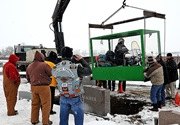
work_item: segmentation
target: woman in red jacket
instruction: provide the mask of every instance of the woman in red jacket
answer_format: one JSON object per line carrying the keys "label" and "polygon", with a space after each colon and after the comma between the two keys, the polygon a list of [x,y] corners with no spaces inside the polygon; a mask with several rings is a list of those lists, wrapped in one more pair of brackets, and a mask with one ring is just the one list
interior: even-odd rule
{"label": "woman in red jacket", "polygon": [[15,105],[16,105],[18,89],[20,82],[20,76],[16,67],[16,63],[19,59],[15,54],[11,54],[13,55],[10,55],[9,60],[3,67],[3,83],[4,93],[6,98],[7,106],[7,114],[8,116],[12,116],[17,114],[17,110],[15,110]]}

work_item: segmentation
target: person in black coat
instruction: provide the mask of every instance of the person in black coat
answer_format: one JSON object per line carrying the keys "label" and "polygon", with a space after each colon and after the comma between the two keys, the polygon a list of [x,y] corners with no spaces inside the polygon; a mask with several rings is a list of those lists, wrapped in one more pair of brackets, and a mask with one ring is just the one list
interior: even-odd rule
{"label": "person in black coat", "polygon": [[169,77],[167,69],[166,64],[163,60],[161,54],[160,54],[156,57],[157,63],[158,61],[159,65],[160,63],[163,68],[164,81],[161,92],[161,102],[158,102],[158,106],[160,109],[161,106],[165,106],[165,87],[169,82]]}
{"label": "person in black coat", "polygon": [[168,99],[174,99],[175,97],[176,82],[177,79],[178,81],[178,75],[177,66],[176,61],[175,63],[173,56],[172,58],[172,53],[167,53],[167,59],[166,63],[169,79],[169,84],[166,85],[167,100]]}
{"label": "person in black coat", "polygon": [[[118,43],[115,48],[115,59],[116,65],[121,65],[125,66],[126,65],[125,54],[127,54],[129,50],[127,48],[124,44],[124,40],[125,41],[123,38],[119,38]],[[120,89],[120,85],[121,83],[123,87],[123,91],[127,90],[126,89],[126,81],[119,81],[119,83],[118,88],[119,86],[118,90]]]}
{"label": "person in black coat", "polygon": [[115,56],[116,64],[119,65],[125,65],[125,61],[126,63],[125,58],[125,54],[127,54],[129,50],[127,48],[124,44],[124,39],[122,38],[120,38],[117,45],[116,44],[115,51]]}
{"label": "person in black coat", "polygon": [[[106,59],[109,63],[111,66],[115,66],[116,65],[115,62],[115,53],[114,52],[109,50],[109,51],[106,52]],[[108,89],[112,91],[116,90],[115,89],[115,80],[108,80]]]}

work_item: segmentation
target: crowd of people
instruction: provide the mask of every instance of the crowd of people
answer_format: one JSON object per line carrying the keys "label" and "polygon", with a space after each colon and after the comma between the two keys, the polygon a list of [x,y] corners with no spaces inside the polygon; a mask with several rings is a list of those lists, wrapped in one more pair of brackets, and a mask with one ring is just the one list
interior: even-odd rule
{"label": "crowd of people", "polygon": [[158,111],[158,108],[162,108],[161,107],[166,105],[165,100],[173,100],[175,99],[176,89],[176,82],[178,79],[178,66],[174,60],[172,53],[167,53],[166,61],[163,61],[162,56],[159,54],[155,59],[151,56],[148,57],[148,66],[146,70],[145,68],[144,75],[145,77],[150,79],[150,80],[152,84],[150,93],[150,97],[152,104],[153,108],[149,109],[153,111]]}
{"label": "crowd of people", "polygon": [[[82,56],[78,55],[73,55],[73,49],[69,47],[64,47],[61,52],[62,56],[60,63],[56,53],[52,51],[46,55],[38,51],[35,52],[34,59],[32,63],[27,66],[26,73],[26,77],[31,86],[32,101],[31,106],[31,123],[34,125],[38,124],[39,122],[40,109],[42,113],[42,125],[50,125],[54,123],[49,119],[49,115],[57,114],[53,109],[53,102],[55,94],[55,89],[58,85],[60,92],[60,114],[59,125],[68,125],[69,113],[71,112],[74,116],[75,125],[83,125],[84,119],[83,97],[82,94],[84,93],[82,84],[81,79],[85,76],[91,75],[91,69],[88,63],[84,60]],[[14,109],[16,104],[17,98],[18,89],[20,82],[20,76],[17,68],[15,63],[20,59],[14,54],[9,56],[9,60],[3,67],[3,84],[7,105],[7,116],[13,116],[18,114],[18,111]]]}
{"label": "crowd of people", "polygon": [[[178,79],[178,70],[180,67],[180,61],[178,65],[177,65],[173,58],[172,53],[167,53],[167,57],[163,60],[161,54],[157,55],[157,57],[155,58],[151,56],[147,57],[147,61],[148,65],[147,69],[144,70],[145,81],[151,81],[152,85],[150,93],[150,97],[152,104],[153,108],[149,110],[156,111],[158,111],[158,108],[160,108],[165,105],[165,100],[173,100],[175,99],[176,91],[176,82]],[[114,52],[113,51],[109,51],[104,55],[101,54],[97,57],[96,58],[97,66],[102,67],[116,66],[123,65],[127,65],[127,61],[125,58],[125,54],[127,54],[129,50],[128,50],[124,44],[124,39],[120,38],[117,45],[116,46]],[[97,80],[97,86],[105,88],[110,90],[113,91],[115,90],[115,81],[105,80]],[[119,81],[118,88],[118,92],[120,88],[120,84],[122,84],[123,91],[127,90],[126,89],[126,81]],[[180,82],[178,88],[180,89]]]}
{"label": "crowd of people", "polygon": [[[124,43],[126,41],[122,38],[119,38],[118,43],[116,46],[114,51],[108,50],[110,51],[107,51],[105,55],[101,54],[97,57],[96,58],[96,62],[97,66],[101,67],[118,66],[122,66],[120,65],[124,66],[127,65],[127,60],[125,59],[125,55],[127,54],[129,50],[127,48]],[[101,87],[102,86],[104,87],[102,88],[107,88],[112,91],[115,91],[115,82],[114,80],[110,81],[112,80],[97,80],[97,86]],[[122,86],[122,90],[125,91],[126,91],[126,81],[118,81],[118,91],[119,91],[121,84]],[[108,86],[107,84],[108,82]]]}
{"label": "crowd of people", "polygon": [[[36,51],[34,56],[34,60],[27,68],[26,73],[26,77],[28,81],[31,85],[32,101],[31,108],[31,123],[35,125],[39,123],[39,113],[41,108],[42,116],[42,121],[43,125],[51,125],[53,122],[49,118],[50,115],[57,114],[53,109],[53,102],[55,94],[55,88],[58,87],[60,91],[60,114],[59,125],[67,125],[70,111],[74,116],[75,125],[83,125],[84,115],[83,102],[83,98],[82,94],[84,93],[82,82],[82,78],[85,76],[91,75],[92,71],[88,63],[84,60],[82,56],[78,55],[73,55],[73,49],[69,47],[63,47],[61,53],[62,58],[60,62],[56,53],[52,51],[47,54],[47,56],[43,53]],[[145,78],[149,79],[152,84],[150,94],[150,98],[153,106],[150,110],[154,111],[158,111],[158,107],[159,108],[166,105],[165,100],[168,99],[175,100],[176,88],[176,80],[178,80],[178,74],[177,69],[180,68],[180,63],[177,65],[173,58],[172,54],[168,53],[165,62],[160,54],[155,58],[151,56],[147,57],[148,66],[144,73]],[[14,54],[9,56],[9,60],[3,67],[3,86],[7,104],[7,115],[10,116],[17,115],[18,111],[14,109],[16,104],[17,98],[18,89],[20,82],[20,76],[16,66],[16,62],[20,59]],[[107,66],[122,65],[126,65],[126,62],[124,61],[125,55],[128,51],[124,44],[124,39],[120,39],[115,49],[115,52],[109,50],[106,54],[106,58],[102,55],[97,58],[97,66]],[[107,88],[107,82],[108,84],[108,89],[115,91],[115,81],[108,80],[108,81],[103,80],[99,80],[97,85],[101,87]],[[126,84],[125,81],[119,81],[119,84],[124,83],[123,91],[125,91]],[[180,85],[178,88],[180,89]],[[103,60],[106,59],[107,61]]]}

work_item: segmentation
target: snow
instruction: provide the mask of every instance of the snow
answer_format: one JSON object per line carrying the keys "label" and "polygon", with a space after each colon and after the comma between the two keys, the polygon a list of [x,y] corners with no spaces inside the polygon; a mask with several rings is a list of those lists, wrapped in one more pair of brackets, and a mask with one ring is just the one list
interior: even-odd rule
{"label": "snow", "polygon": [[[84,125],[150,125],[154,124],[154,117],[158,117],[158,112],[152,112],[147,109],[151,107],[144,107],[142,111],[137,114],[133,115],[117,115],[119,114],[114,115],[106,114],[108,115],[104,117],[106,118],[99,117],[91,114],[85,114],[84,123]],[[15,116],[7,116],[6,111],[6,101],[4,95],[2,81],[2,75],[0,75],[0,101],[0,117],[1,125],[31,125],[30,119],[31,111],[31,100],[21,99],[23,100],[17,100],[16,109],[18,110],[19,114]],[[57,114],[51,115],[50,116],[50,120],[54,121],[53,122],[53,125],[58,125],[59,121],[59,107],[58,105],[54,105],[54,110],[55,110]],[[25,78],[21,79],[21,83],[19,89],[19,91],[30,91],[30,84],[28,84]],[[169,102],[166,106],[159,110],[169,110],[180,111],[180,107],[176,107],[170,103]],[[70,115],[69,120],[69,125],[74,125],[74,120],[73,115]],[[127,84],[135,84],[137,85],[139,84],[148,85],[149,87],[150,83],[146,82],[147,83],[136,82],[132,82]],[[40,113],[40,122],[41,120],[41,111]],[[179,83],[178,80],[177,83]],[[41,123],[38,124],[41,125]]]}

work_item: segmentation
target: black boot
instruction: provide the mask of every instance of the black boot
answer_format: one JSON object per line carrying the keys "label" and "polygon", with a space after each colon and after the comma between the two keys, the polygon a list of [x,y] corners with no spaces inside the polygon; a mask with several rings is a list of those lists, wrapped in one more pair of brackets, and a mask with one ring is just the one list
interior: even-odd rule
{"label": "black boot", "polygon": [[162,108],[162,102],[160,101],[157,102],[158,108]]}
{"label": "black boot", "polygon": [[50,115],[56,114],[56,112],[54,111],[50,111]]}
{"label": "black boot", "polygon": [[158,104],[156,103],[157,104],[152,104],[153,108],[152,108],[148,110],[154,111],[158,111]]}

